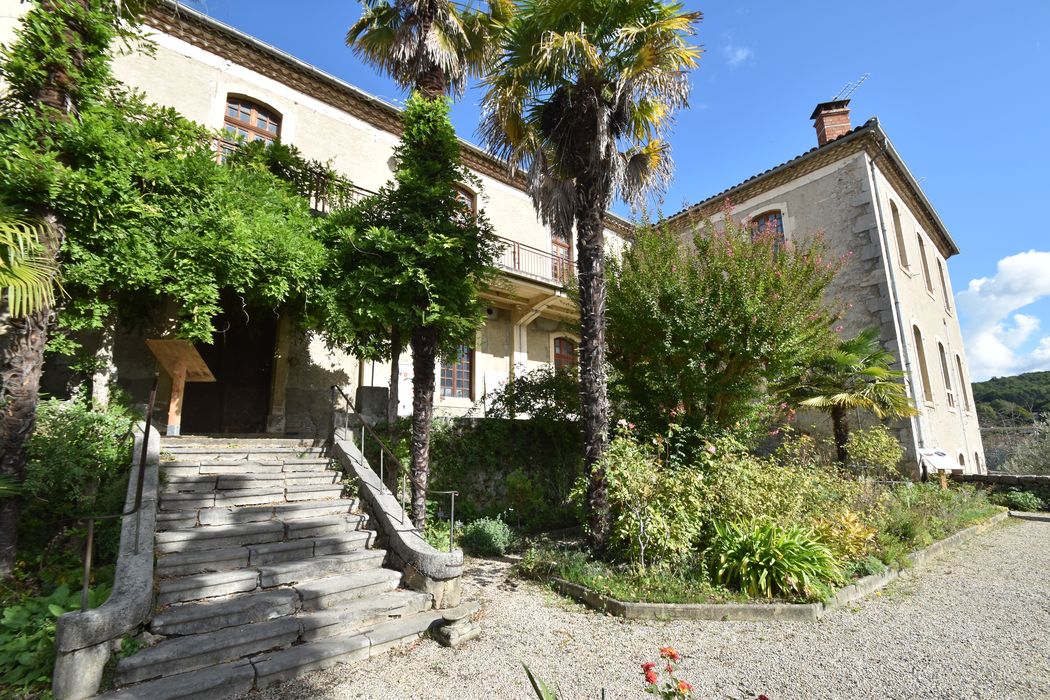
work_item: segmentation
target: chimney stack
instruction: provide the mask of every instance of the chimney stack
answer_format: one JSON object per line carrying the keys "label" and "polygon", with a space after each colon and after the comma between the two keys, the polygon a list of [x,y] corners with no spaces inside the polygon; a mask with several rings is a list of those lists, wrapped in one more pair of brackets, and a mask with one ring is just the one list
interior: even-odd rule
{"label": "chimney stack", "polygon": [[818,146],[822,146],[848,133],[851,129],[848,105],[851,100],[846,99],[842,100],[835,100],[818,104],[809,119],[815,120],[814,127],[817,133]]}

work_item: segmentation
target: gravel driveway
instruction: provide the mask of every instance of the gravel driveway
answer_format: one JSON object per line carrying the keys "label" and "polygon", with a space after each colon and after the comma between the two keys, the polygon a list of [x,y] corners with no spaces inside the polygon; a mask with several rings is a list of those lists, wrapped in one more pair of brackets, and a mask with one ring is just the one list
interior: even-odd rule
{"label": "gravel driveway", "polygon": [[452,651],[430,641],[359,664],[339,666],[251,696],[254,700],[379,698],[532,699],[521,665],[522,661],[560,688],[562,700],[600,699],[603,686],[608,699],[645,698],[639,664],[656,656],[658,646],[672,644],[684,655],[679,676],[693,683],[700,698],[747,698],[762,692],[774,700],[830,698],[1024,698],[1050,698],[1050,523],[1011,520],[897,581],[862,603],[832,613],[818,623],[629,622],[595,613],[535,585],[508,579],[505,563],[475,560],[468,562],[470,593],[485,603],[484,636]]}

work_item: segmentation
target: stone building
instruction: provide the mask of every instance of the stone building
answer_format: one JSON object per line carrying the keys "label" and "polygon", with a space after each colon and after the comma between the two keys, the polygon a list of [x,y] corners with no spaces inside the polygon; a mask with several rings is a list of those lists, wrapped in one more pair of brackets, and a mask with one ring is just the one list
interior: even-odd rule
{"label": "stone building", "polygon": [[[280,140],[299,148],[304,157],[328,163],[362,194],[376,191],[393,177],[393,152],[400,139],[400,109],[233,28],[171,0],[155,3],[145,18],[145,30],[156,47],[152,56],[139,52],[117,56],[113,70],[120,81],[199,124],[254,140]],[[477,403],[483,415],[484,396],[516,374],[549,364],[575,363],[577,339],[570,330],[577,314],[564,286],[575,273],[574,241],[560,239],[539,223],[521,175],[470,143],[463,142],[463,161],[481,183],[480,188],[464,183],[460,195],[487,214],[503,244],[497,263],[503,273],[484,294],[488,317],[474,344],[437,368],[436,413],[463,414]],[[216,334],[214,345],[197,347],[218,381],[186,384],[183,433],[272,433],[307,436],[324,435],[331,416],[330,387],[337,384],[352,397],[360,387],[387,387],[390,363],[361,361],[326,347],[321,337],[297,330],[291,317],[260,309],[246,325],[235,312],[227,315],[228,332]],[[164,335],[161,328],[144,334],[117,336],[114,355],[117,383],[139,400],[144,399],[156,366],[144,339]],[[27,5],[14,0],[1,0],[0,5],[0,40],[8,40]],[[411,412],[411,357],[406,353],[399,362],[400,413]],[[607,237],[612,246],[629,230],[627,222],[609,214]],[[171,380],[162,374],[159,404],[166,405]],[[312,204],[322,214],[327,204],[320,195]]]}
{"label": "stone building", "polygon": [[916,455],[944,452],[966,473],[985,472],[984,454],[946,260],[960,250],[875,117],[852,129],[847,99],[819,104],[811,115],[817,134],[817,147],[685,209],[668,219],[670,227],[686,236],[705,218],[717,223],[726,198],[733,204],[734,217],[750,218],[755,226],[772,226],[785,241],[797,240],[820,230],[834,253],[846,259],[829,292],[832,303],[845,311],[842,333],[851,336],[870,326],[878,326],[885,349],[893,353],[904,372],[907,389],[921,415],[900,424],[900,436],[911,464],[919,464]]}

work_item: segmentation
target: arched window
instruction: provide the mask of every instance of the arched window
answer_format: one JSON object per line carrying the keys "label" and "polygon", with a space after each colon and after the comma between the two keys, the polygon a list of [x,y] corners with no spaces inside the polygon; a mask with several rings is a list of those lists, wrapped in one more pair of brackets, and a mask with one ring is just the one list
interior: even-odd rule
{"label": "arched window", "polygon": [[892,222],[895,234],[899,262],[902,267],[909,268],[909,262],[906,247],[899,211],[895,203],[891,201],[890,204],[891,208]]}
{"label": "arched window", "polygon": [[554,339],[554,366],[556,371],[565,368],[576,367],[578,363],[576,343],[572,339],[565,337],[559,337]]}
{"label": "arched window", "polygon": [[949,408],[955,408],[955,399],[952,387],[949,365],[943,344],[938,341],[938,349],[943,381],[946,393]]}
{"label": "arched window", "polygon": [[750,225],[753,239],[758,236],[764,234],[772,234],[774,237],[774,252],[779,251],[784,242],[784,232],[782,211],[777,210],[771,210],[752,217]]}
{"label": "arched window", "polygon": [[942,291],[944,307],[949,314],[952,312],[951,301],[951,297],[948,290],[947,284],[947,280],[944,263],[938,258],[937,260],[940,284]]}
{"label": "arched window", "polygon": [[974,453],[974,465],[975,469],[979,469],[980,467],[980,461],[979,454],[976,450]]}
{"label": "arched window", "polygon": [[440,378],[440,397],[472,399],[473,369],[473,350],[465,345],[461,345],[454,356],[442,360]]}
{"label": "arched window", "polygon": [[961,466],[965,467],[965,458],[963,454],[959,452],[958,457],[958,461],[960,465]]}
{"label": "arched window", "polygon": [[960,355],[956,354],[955,358],[960,386],[959,392],[962,398],[965,411],[971,411],[971,406],[970,397],[967,390],[967,384]]}
{"label": "arched window", "polygon": [[241,97],[228,95],[224,119],[224,131],[229,135],[229,139],[223,143],[223,151],[228,154],[239,138],[249,141],[262,141],[268,144],[280,137],[281,114],[269,108]]}
{"label": "arched window", "polygon": [[921,332],[917,326],[913,326],[913,335],[917,358],[919,365],[922,388],[925,401],[932,403],[933,399],[929,376],[929,373],[924,350],[923,341]]}
{"label": "arched window", "polygon": [[934,290],[930,271],[926,254],[925,245],[921,233],[917,233],[917,238],[923,274],[927,290],[931,294],[933,294]]}

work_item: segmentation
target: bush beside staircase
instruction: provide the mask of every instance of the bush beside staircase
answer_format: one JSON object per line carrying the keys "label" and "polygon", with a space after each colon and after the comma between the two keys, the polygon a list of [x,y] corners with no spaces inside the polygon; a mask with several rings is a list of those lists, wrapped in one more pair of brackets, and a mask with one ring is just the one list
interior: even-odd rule
{"label": "bush beside staircase", "polygon": [[339,663],[365,659],[417,638],[444,619],[429,594],[399,589],[402,573],[382,567],[387,552],[372,547],[375,537],[356,500],[344,498],[340,475],[318,451],[285,440],[164,439],[162,447],[160,508],[157,521],[155,574],[157,607],[148,630],[160,640],[118,661],[114,678],[116,689],[99,697],[111,699],[225,698]]}

